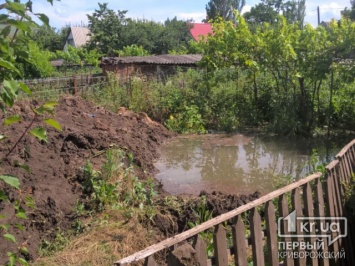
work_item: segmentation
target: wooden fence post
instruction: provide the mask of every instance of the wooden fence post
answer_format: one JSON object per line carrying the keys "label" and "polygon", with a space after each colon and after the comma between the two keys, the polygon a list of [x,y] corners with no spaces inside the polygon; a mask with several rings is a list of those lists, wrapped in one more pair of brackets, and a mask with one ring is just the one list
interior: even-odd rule
{"label": "wooden fence post", "polygon": [[213,238],[214,240],[214,256],[216,260],[216,265],[219,266],[228,266],[228,258],[227,245],[226,232],[222,224],[220,224],[216,226]]}
{"label": "wooden fence post", "polygon": [[77,95],[77,80],[75,75],[74,74],[72,78],[73,90],[73,95]]}
{"label": "wooden fence post", "polygon": [[[297,188],[292,191],[291,199],[292,203],[292,205],[296,213],[296,218],[299,217],[303,217],[302,209],[302,205],[300,195],[300,190],[301,189]],[[306,264],[305,250],[302,250],[300,246],[296,249],[299,254],[299,259],[294,262],[296,262],[295,264],[299,266],[305,266]],[[304,235],[301,231],[301,225],[296,219],[296,234],[298,235]],[[302,236],[298,236],[296,239],[298,243],[300,243],[304,242],[304,237]]]}
{"label": "wooden fence post", "polygon": [[[280,220],[281,233],[284,235],[289,235],[290,233],[288,230],[288,226],[286,223],[287,221],[283,219],[289,215],[289,213],[287,200],[285,194],[281,194],[283,195],[280,195],[278,203],[279,207],[279,215],[282,220]],[[284,260],[284,264],[287,266],[292,266],[294,265],[294,261],[291,257],[287,256],[286,256]],[[291,243],[291,238],[287,236],[288,237],[283,237],[283,241],[287,244],[287,243]],[[287,252],[287,249],[285,249],[284,252]]]}
{"label": "wooden fence post", "polygon": [[[314,217],[314,208],[313,203],[312,192],[311,188],[310,183],[308,183],[304,185],[303,186],[304,206],[305,210],[305,216],[308,217]],[[315,251],[316,253],[316,249],[314,248],[316,245],[316,241],[317,241],[315,237],[309,237],[309,239],[308,243],[310,243],[313,247],[313,249],[309,252]],[[318,261],[316,257],[311,257],[310,259],[311,263],[313,266],[317,266],[318,265]],[[312,221],[309,221],[310,225],[310,230],[311,230],[310,234],[314,234],[315,232],[315,230],[311,224],[316,222]]]}
{"label": "wooden fence post", "polygon": [[234,257],[235,265],[242,266],[246,266],[247,264],[246,242],[245,238],[245,234],[244,223],[241,215],[239,215],[235,218],[235,222],[232,226],[233,241]]}
{"label": "wooden fence post", "polygon": [[277,233],[276,218],[275,211],[275,207],[272,202],[273,201],[268,201],[265,206],[265,211],[266,229],[267,245],[268,249],[268,254],[267,258],[269,263],[269,265],[276,265],[279,263],[278,258],[278,246]]}
{"label": "wooden fence post", "polygon": [[[332,183],[332,181],[331,177],[327,173],[325,182],[326,186],[325,194],[326,198],[326,203],[328,208],[327,212],[327,216],[330,217],[335,217],[334,202]],[[330,251],[335,253],[339,252],[338,243],[338,241],[335,241],[333,244],[328,247],[330,250]],[[338,260],[334,258],[331,259],[332,264],[336,264]],[[331,233],[331,238],[333,239],[335,238],[335,234],[333,233]]]}
{"label": "wooden fence post", "polygon": [[[322,184],[320,178],[317,178],[316,181],[315,197],[316,201],[315,208],[315,212],[316,217],[325,217],[325,207],[323,193]],[[321,259],[319,259],[319,264],[322,266],[329,266],[329,258],[325,258]],[[328,240],[325,236],[322,240],[324,244],[324,249],[322,250],[324,253],[328,252]],[[321,219],[319,223],[324,223],[325,219]],[[321,229],[319,225],[316,226],[320,233],[320,229]]]}
{"label": "wooden fence post", "polygon": [[150,256],[146,258],[145,261],[144,266],[158,266],[158,265],[155,261],[153,257],[154,256]]}
{"label": "wooden fence post", "polygon": [[256,208],[253,208],[250,213],[250,219],[249,217],[250,226],[251,238],[252,246],[253,260],[253,264],[260,266],[264,266],[264,258],[263,247],[261,222],[261,218]]}
{"label": "wooden fence post", "polygon": [[196,258],[200,265],[201,266],[207,266],[207,261],[208,259],[206,251],[207,249],[205,241],[204,241],[200,235],[197,235],[194,240],[193,246],[196,252]]}

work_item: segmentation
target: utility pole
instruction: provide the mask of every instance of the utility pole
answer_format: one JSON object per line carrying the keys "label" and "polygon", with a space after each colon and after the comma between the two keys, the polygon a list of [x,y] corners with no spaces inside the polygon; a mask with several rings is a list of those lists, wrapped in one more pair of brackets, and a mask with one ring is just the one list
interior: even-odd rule
{"label": "utility pole", "polygon": [[318,27],[320,24],[320,10],[319,6],[317,6],[317,10],[318,20]]}

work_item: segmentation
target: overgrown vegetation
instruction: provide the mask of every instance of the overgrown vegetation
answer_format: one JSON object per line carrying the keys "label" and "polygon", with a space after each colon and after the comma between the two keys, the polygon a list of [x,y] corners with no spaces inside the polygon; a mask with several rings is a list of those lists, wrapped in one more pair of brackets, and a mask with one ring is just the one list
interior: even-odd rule
{"label": "overgrown vegetation", "polygon": [[351,95],[355,93],[355,82],[349,81],[346,85],[339,77],[345,73],[333,72],[333,88],[331,101],[329,85],[331,74],[325,76],[323,81],[316,84],[320,85],[311,94],[307,101],[310,107],[305,114],[305,107],[300,103],[302,92],[297,92],[297,87],[292,91],[278,89],[278,80],[275,81],[270,73],[259,73],[257,78],[249,73],[249,69],[240,70],[234,67],[227,69],[217,69],[207,74],[204,70],[182,69],[173,76],[166,76],[162,73],[157,73],[158,78],[133,77],[125,83],[120,82],[112,75],[107,85],[103,84],[92,91],[84,92],[84,97],[92,100],[116,112],[121,105],[135,112],[145,112],[154,119],[163,123],[170,129],[180,133],[203,133],[209,130],[219,130],[234,132],[239,128],[252,127],[266,128],[271,132],[283,135],[310,135],[326,132],[328,128],[354,131],[354,128],[351,117],[354,112]]}
{"label": "overgrown vegetation", "polygon": [[[177,54],[188,53],[200,53],[204,56],[200,63],[201,71],[185,70],[179,72],[173,77],[166,77],[162,71],[156,74],[159,78],[155,81],[140,77],[131,78],[126,84],[109,82],[108,88],[100,87],[95,93],[100,102],[114,109],[124,106],[136,111],[143,111],[173,130],[180,133],[203,133],[210,129],[215,130],[235,131],[239,127],[266,127],[272,132],[285,135],[310,135],[331,129],[354,130],[353,115],[355,113],[352,102],[354,90],[352,51],[355,46],[353,21],[344,18],[339,21],[332,21],[326,28],[321,26],[315,28],[308,24],[300,26],[302,19],[295,17],[295,10],[302,10],[302,5],[289,7],[291,2],[282,3],[277,7],[263,1],[263,12],[257,12],[254,16],[261,17],[265,10],[283,10],[285,17],[274,15],[271,22],[255,23],[234,12],[232,22],[217,18],[211,22],[214,34],[196,43],[188,37],[189,24],[176,19],[168,20],[163,24],[142,20],[133,20],[126,17],[126,11],[113,12],[106,4],[99,4],[99,9],[89,16],[92,41],[84,48],[76,49],[69,47],[67,51],[55,53],[51,58],[62,58],[65,67],[84,64],[97,65],[99,56],[112,55],[128,56],[167,53]],[[48,64],[49,54],[32,48],[33,62],[42,62],[36,64],[36,68],[28,67],[22,62],[20,68],[29,77],[44,77],[55,74]],[[53,47],[46,40],[42,40],[40,47]],[[105,32],[108,30],[118,32],[117,39]],[[94,45],[100,40],[100,47]],[[119,96],[117,99],[110,96]]]}

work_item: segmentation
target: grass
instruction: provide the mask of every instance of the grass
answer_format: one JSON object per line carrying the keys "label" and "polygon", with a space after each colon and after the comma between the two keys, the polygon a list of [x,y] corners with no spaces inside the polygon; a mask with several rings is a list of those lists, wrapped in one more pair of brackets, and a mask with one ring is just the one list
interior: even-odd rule
{"label": "grass", "polygon": [[94,265],[111,265],[119,259],[132,254],[147,247],[152,244],[159,242],[160,238],[152,231],[147,230],[145,226],[141,224],[136,215],[127,220],[120,212],[114,211],[110,211],[101,214],[95,218],[95,221],[90,221],[90,229],[84,233],[76,237],[72,237],[67,245],[61,251],[49,256],[39,258],[33,265]]}

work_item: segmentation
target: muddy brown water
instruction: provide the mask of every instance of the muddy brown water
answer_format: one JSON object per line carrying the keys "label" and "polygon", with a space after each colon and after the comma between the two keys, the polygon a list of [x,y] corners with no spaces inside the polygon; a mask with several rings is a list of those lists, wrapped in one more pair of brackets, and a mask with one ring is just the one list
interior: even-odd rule
{"label": "muddy brown water", "polygon": [[353,138],[342,138],[335,141],[329,141],[298,139],[292,139],[267,136],[257,137],[259,136],[250,137],[243,135],[210,134],[204,135],[180,136],[170,141],[160,148],[161,158],[154,164],[159,171],[155,178],[161,181],[165,190],[172,194],[199,194],[202,189],[208,192],[217,191],[235,194],[246,194],[258,191],[265,195],[291,180],[297,180],[306,176],[312,171],[312,164],[311,156],[313,148],[317,150],[319,162],[330,162],[345,144]]}

